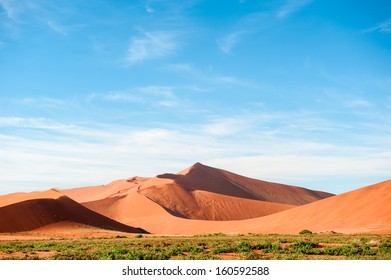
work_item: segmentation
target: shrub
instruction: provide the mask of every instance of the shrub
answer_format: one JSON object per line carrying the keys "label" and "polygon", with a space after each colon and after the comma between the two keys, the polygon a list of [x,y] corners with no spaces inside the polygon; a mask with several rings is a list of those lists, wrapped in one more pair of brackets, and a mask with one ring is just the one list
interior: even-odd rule
{"label": "shrub", "polygon": [[290,246],[293,250],[295,253],[304,254],[317,254],[321,251],[317,250],[313,250],[318,247],[318,244],[314,242],[306,241],[296,241],[295,243]]}
{"label": "shrub", "polygon": [[250,252],[251,251],[251,247],[247,242],[241,241],[235,245],[234,251],[238,253]]}
{"label": "shrub", "polygon": [[385,253],[391,253],[391,241],[387,240],[387,241],[381,243],[378,247],[380,252]]}
{"label": "shrub", "polygon": [[313,232],[307,229],[304,229],[298,233],[301,235],[309,235],[313,234]]}

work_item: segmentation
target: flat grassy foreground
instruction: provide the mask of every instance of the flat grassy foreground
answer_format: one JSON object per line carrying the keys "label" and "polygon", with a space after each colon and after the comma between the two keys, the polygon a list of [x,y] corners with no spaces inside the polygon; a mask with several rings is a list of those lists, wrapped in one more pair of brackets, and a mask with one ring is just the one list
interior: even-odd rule
{"label": "flat grassy foreground", "polygon": [[334,234],[272,235],[259,235],[255,234],[237,235],[212,234],[199,236],[184,237],[137,235],[131,237],[119,236],[112,238],[57,239],[48,240],[0,241],[0,259],[15,260],[49,259],[54,260],[202,260],[225,259],[256,260],[260,259],[267,260],[271,259],[294,260],[340,259],[361,260],[391,260],[391,235],[356,235]]}

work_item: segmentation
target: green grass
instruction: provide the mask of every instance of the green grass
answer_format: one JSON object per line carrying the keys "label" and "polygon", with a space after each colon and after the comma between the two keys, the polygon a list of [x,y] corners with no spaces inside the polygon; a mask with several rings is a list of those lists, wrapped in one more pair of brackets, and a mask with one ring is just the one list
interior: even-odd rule
{"label": "green grass", "polygon": [[315,259],[374,259],[391,260],[391,235],[355,235],[333,234],[329,235],[315,234],[281,235],[259,235],[255,234],[239,235],[217,234],[200,235],[190,237],[172,236],[168,237],[143,235],[130,238],[119,236],[112,238],[57,239],[46,241],[38,240],[34,241],[0,241],[0,259],[29,259],[80,260],[199,260],[224,259],[238,259],[247,260],[270,259],[296,260]]}

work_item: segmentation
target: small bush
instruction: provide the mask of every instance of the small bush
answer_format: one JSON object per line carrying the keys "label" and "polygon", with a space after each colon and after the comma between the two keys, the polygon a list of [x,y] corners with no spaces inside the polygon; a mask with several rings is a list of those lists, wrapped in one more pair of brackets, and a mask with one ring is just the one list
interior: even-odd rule
{"label": "small bush", "polygon": [[378,247],[380,252],[385,253],[391,253],[391,241],[389,240],[386,241],[381,243]]}
{"label": "small bush", "polygon": [[137,235],[135,235],[135,238],[142,238],[144,236],[140,234]]}
{"label": "small bush", "polygon": [[301,235],[309,235],[313,234],[313,232],[307,229],[304,229],[298,233]]}
{"label": "small bush", "polygon": [[318,247],[318,244],[314,242],[306,241],[296,241],[295,243],[290,246],[293,250],[295,253],[302,254],[317,254],[321,251],[317,250],[313,250]]}
{"label": "small bush", "polygon": [[247,242],[241,241],[235,245],[234,251],[238,253],[250,252],[251,251],[251,247]]}
{"label": "small bush", "polygon": [[116,238],[128,238],[125,236],[121,235],[117,235]]}

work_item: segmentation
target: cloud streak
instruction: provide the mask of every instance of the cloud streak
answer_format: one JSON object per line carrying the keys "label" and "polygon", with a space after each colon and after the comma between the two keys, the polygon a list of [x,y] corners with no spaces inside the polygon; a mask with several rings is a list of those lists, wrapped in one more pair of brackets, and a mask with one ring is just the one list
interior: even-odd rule
{"label": "cloud streak", "polygon": [[[97,124],[79,123],[64,123],[42,118],[1,117],[0,122],[1,157],[0,169],[7,171],[0,174],[0,193],[31,190],[31,185],[26,181],[34,181],[36,188],[64,187],[100,184],[119,178],[126,178],[134,175],[153,176],[162,172],[175,172],[197,161],[223,168],[255,178],[288,183],[310,182],[320,178],[334,178],[348,175],[357,178],[368,176],[386,177],[391,167],[390,139],[365,139],[361,133],[357,131],[356,139],[347,144],[337,143],[324,136],[332,133],[344,138],[345,130],[336,123],[323,120],[314,114],[302,113],[254,113],[240,114],[235,116],[215,118],[211,117],[196,121],[193,125],[158,124],[140,127],[135,125],[106,123]],[[329,191],[338,192],[342,185],[329,186]],[[318,137],[309,137],[316,130]]]}
{"label": "cloud streak", "polygon": [[247,32],[243,30],[238,30],[240,31],[235,31],[231,33],[220,39],[218,39],[218,45],[221,51],[227,54],[230,54],[234,46],[240,41],[242,36],[249,32]]}
{"label": "cloud streak", "polygon": [[391,33],[391,18],[390,18],[383,22],[382,22],[376,26],[371,28],[366,29],[363,31],[364,33],[371,32],[378,32],[382,33],[387,34]]}
{"label": "cloud streak", "polygon": [[287,0],[286,3],[275,12],[269,11],[261,12],[257,12],[249,14],[243,17],[234,25],[233,30],[223,37],[218,39],[217,42],[219,48],[223,53],[230,54],[235,46],[242,41],[244,37],[253,35],[265,30],[272,28],[282,20],[287,18],[293,14],[297,12],[302,8],[312,2],[312,0]]}
{"label": "cloud streak", "polygon": [[178,34],[173,31],[156,31],[154,32],[146,32],[141,36],[133,37],[128,47],[127,60],[131,65],[149,60],[156,59],[168,56],[173,54],[179,47],[177,41]]}
{"label": "cloud streak", "polygon": [[257,84],[235,76],[231,76],[217,73],[211,69],[205,70],[196,68],[193,64],[177,63],[179,64],[171,64],[166,66],[165,69],[166,69],[177,74],[191,79],[204,85],[232,86],[247,87],[251,87],[256,88]]}
{"label": "cloud streak", "polygon": [[277,18],[279,19],[283,19],[288,17],[294,13],[298,11],[305,6],[311,3],[313,1],[311,0],[287,0],[285,4],[278,10],[277,14]]}
{"label": "cloud streak", "polygon": [[17,1],[7,0],[0,0],[0,7],[5,11],[6,15],[9,19],[14,20],[16,19],[16,15],[18,10]]}
{"label": "cloud streak", "polygon": [[178,89],[174,87],[162,86],[145,86],[143,87],[138,87],[132,88],[128,90],[108,92],[106,93],[94,93],[90,94],[87,98],[88,101],[101,100],[120,103],[133,103],[137,104],[150,105],[160,107],[173,107],[179,104],[179,100],[174,92]]}

